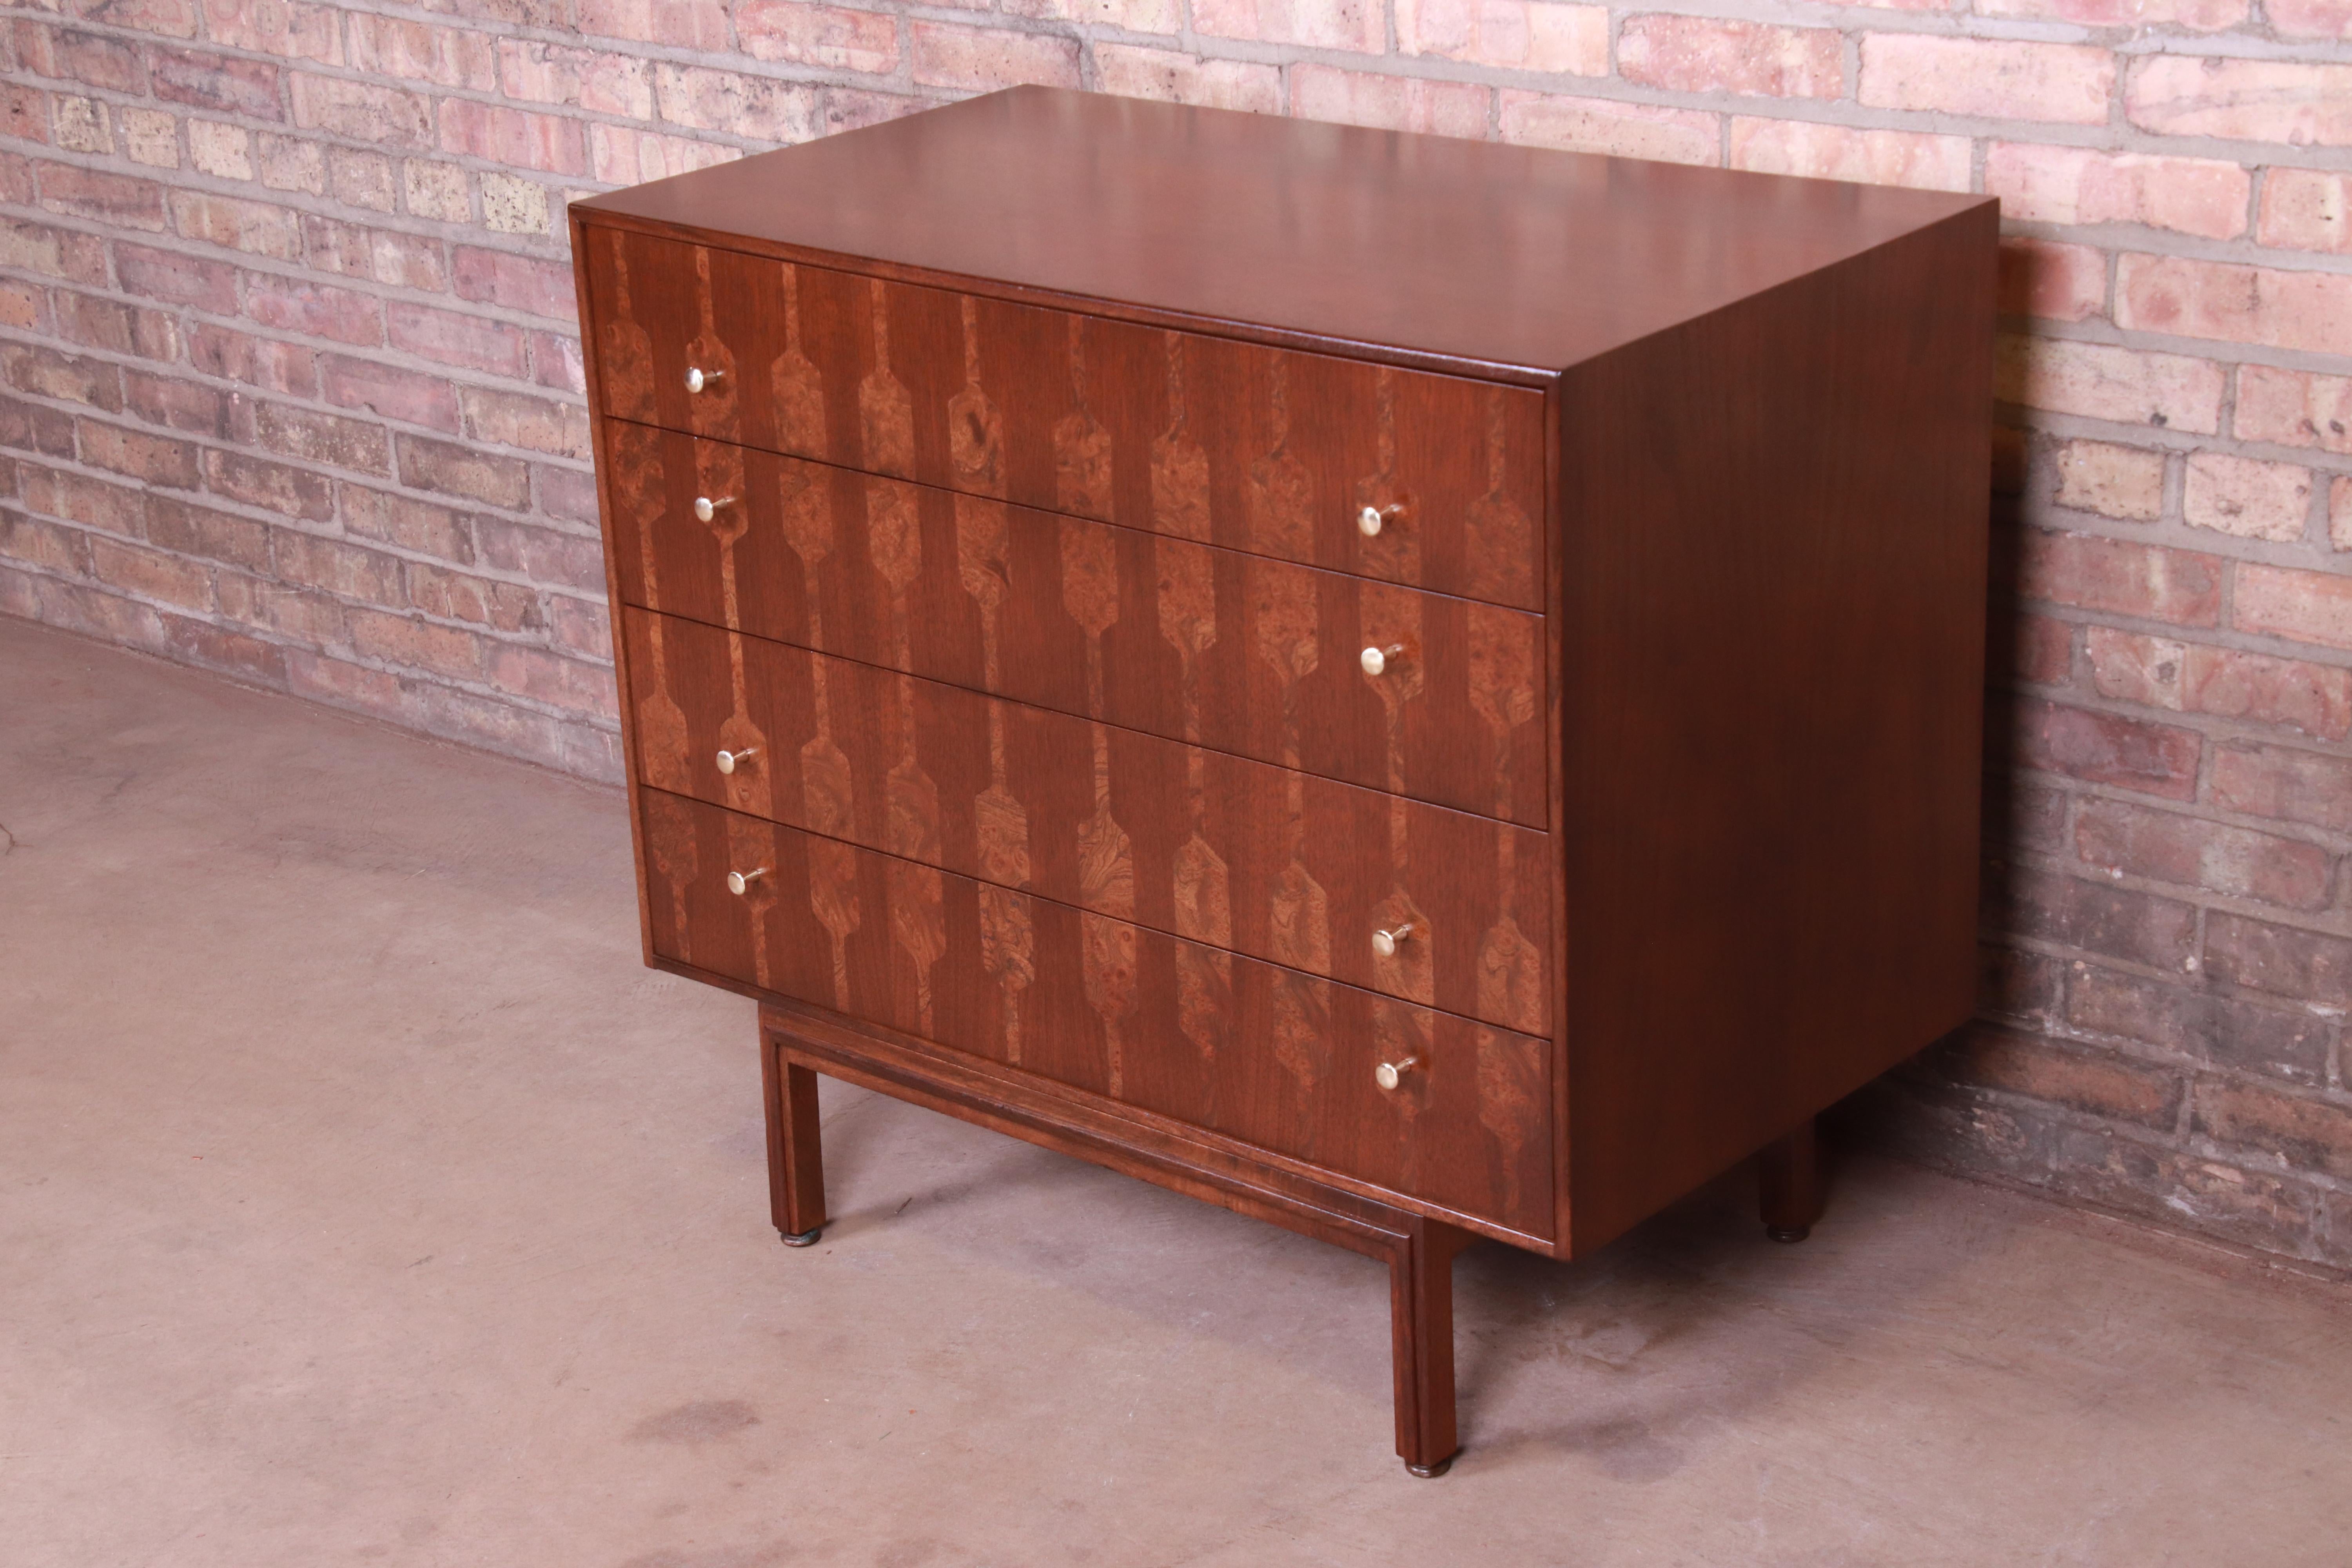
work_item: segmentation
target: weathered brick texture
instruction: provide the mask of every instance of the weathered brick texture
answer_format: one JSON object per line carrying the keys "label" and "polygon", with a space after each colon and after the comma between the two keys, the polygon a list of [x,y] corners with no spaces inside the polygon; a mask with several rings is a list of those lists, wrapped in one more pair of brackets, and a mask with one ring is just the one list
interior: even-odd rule
{"label": "weathered brick texture", "polygon": [[1932,1159],[2294,1255],[2352,1265],[2352,1095],[2341,1038],[2352,967],[2352,20],[2346,0],[1688,1],[1679,8],[1492,0],[478,0],[428,7],[281,0],[56,0],[0,10],[0,608],[604,780],[618,776],[616,724],[562,212],[570,197],[886,119],[951,97],[1025,80],[1579,150],[1998,195],[2006,213],[1981,1024],[1875,1090],[1857,1121]]}

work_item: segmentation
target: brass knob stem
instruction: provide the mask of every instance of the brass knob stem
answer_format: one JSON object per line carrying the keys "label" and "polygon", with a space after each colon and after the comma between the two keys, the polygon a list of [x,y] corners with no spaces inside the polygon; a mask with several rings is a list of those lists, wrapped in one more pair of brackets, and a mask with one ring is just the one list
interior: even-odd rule
{"label": "brass knob stem", "polygon": [[1376,954],[1383,959],[1394,957],[1399,947],[1415,930],[1414,922],[1407,922],[1392,929],[1376,930],[1371,935],[1371,945]]}
{"label": "brass knob stem", "polygon": [[1366,647],[1360,657],[1360,663],[1364,672],[1370,677],[1381,677],[1391,663],[1405,651],[1405,645],[1398,643],[1381,647]]}
{"label": "brass knob stem", "polygon": [[1376,1067],[1374,1075],[1377,1085],[1383,1090],[1393,1091],[1398,1088],[1403,1077],[1418,1064],[1418,1057],[1408,1057],[1395,1063],[1382,1063]]}
{"label": "brass knob stem", "polygon": [[1383,507],[1365,506],[1359,511],[1357,522],[1361,534],[1368,538],[1379,537],[1387,522],[1399,519],[1403,515],[1404,508],[1399,503]]}
{"label": "brass knob stem", "polygon": [[732,774],[757,756],[759,748],[751,747],[737,752],[721,750],[717,752],[716,761],[719,771],[723,774]]}
{"label": "brass knob stem", "polygon": [[698,521],[707,523],[712,521],[717,512],[737,505],[736,498],[730,497],[713,498],[698,496],[693,504],[693,510]]}
{"label": "brass knob stem", "polygon": [[689,367],[685,374],[685,385],[689,394],[699,394],[725,378],[725,370],[705,371],[698,367]]}
{"label": "brass knob stem", "polygon": [[730,872],[726,879],[729,891],[737,896],[744,896],[752,883],[767,875],[767,868],[758,868],[747,872],[740,871]]}

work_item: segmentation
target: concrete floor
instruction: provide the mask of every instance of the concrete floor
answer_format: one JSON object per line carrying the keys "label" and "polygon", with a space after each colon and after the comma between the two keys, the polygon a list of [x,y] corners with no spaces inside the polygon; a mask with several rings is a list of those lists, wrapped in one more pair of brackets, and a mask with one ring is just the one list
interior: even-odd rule
{"label": "concrete floor", "polygon": [[0,619],[0,1556],[10,1568],[363,1563],[617,1568],[1570,1564],[2330,1564],[2352,1562],[2352,1295],[2165,1238],[1886,1163],[1844,1169],[1829,1221],[1801,1248],[1765,1243],[1732,1179],[1578,1267],[1481,1246],[1458,1265],[1465,1455],[1444,1480],[1412,1480],[1391,1456],[1384,1277],[1371,1263],[893,1102],[827,1086],[832,1229],[811,1252],[782,1249],[767,1226],[751,1004],[640,968],[621,796]]}

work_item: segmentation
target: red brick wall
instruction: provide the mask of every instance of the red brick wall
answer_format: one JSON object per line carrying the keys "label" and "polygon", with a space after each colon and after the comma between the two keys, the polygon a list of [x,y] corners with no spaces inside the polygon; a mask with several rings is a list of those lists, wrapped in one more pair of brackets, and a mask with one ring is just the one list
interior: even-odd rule
{"label": "red brick wall", "polygon": [[1927,1157],[2291,1254],[2352,1264],[2352,1103],[2337,1053],[2352,966],[2343,859],[2352,811],[2352,0],[1890,0],[1879,5],[1719,0],[1711,15],[1512,0],[1015,0],[902,8],[722,0],[430,0],[430,8],[281,0],[68,0],[6,12],[0,58],[0,607],[602,779],[616,776],[615,724],[562,212],[566,199],[1024,79],[1631,155],[1995,193],[2011,218],[1996,515],[2006,583],[1999,595],[1984,1027],[1880,1089],[1862,1123]]}

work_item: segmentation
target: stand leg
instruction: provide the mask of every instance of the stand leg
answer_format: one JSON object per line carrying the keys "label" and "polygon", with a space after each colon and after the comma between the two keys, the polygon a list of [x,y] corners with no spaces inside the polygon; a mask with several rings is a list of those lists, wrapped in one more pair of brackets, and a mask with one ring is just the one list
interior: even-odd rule
{"label": "stand leg", "polygon": [[1809,1117],[1800,1127],[1761,1150],[1759,1155],[1760,1213],[1769,1237],[1778,1242],[1793,1243],[1804,1240],[1824,1207],[1824,1190],[1815,1122]]}
{"label": "stand leg", "polygon": [[1458,1450],[1454,1357],[1452,1265],[1454,1258],[1473,1238],[1468,1233],[1435,1221],[1415,1218],[1391,1259],[1397,1447],[1410,1472],[1427,1479],[1444,1474]]}
{"label": "stand leg", "polygon": [[818,1112],[816,1076],[812,1069],[784,1061],[773,1043],[762,1038],[761,1055],[772,1221],[785,1244],[801,1247],[815,1243],[826,1221]]}

